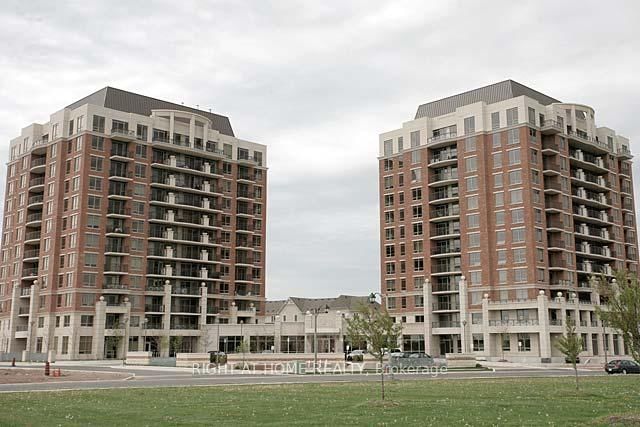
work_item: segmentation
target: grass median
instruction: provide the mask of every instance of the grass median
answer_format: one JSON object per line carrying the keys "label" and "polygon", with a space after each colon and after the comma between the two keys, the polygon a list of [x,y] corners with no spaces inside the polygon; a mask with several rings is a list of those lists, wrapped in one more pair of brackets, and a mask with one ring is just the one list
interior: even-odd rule
{"label": "grass median", "polygon": [[120,426],[133,425],[314,425],[474,425],[637,425],[640,421],[640,376],[613,376],[581,378],[581,390],[577,392],[572,378],[431,380],[389,382],[387,390],[388,397],[385,402],[379,401],[379,383],[363,383],[230,386],[46,392],[0,394],[0,425],[116,425]]}

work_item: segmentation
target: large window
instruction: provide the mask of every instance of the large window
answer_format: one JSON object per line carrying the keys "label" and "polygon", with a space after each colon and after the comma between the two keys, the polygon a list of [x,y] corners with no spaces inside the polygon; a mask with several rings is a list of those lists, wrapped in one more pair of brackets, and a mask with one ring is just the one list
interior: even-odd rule
{"label": "large window", "polygon": [[280,351],[283,353],[305,353],[305,336],[281,336],[280,347]]}
{"label": "large window", "polygon": [[274,350],[274,336],[251,336],[249,342],[249,349],[251,353],[261,353],[265,351],[270,351]]}
{"label": "large window", "polygon": [[424,352],[425,348],[424,335],[403,335],[403,352]]}
{"label": "large window", "polygon": [[531,351],[531,342],[530,335],[528,334],[518,334],[518,351]]}
{"label": "large window", "polygon": [[92,352],[92,345],[93,337],[91,336],[80,336],[79,339],[79,354],[91,354]]}

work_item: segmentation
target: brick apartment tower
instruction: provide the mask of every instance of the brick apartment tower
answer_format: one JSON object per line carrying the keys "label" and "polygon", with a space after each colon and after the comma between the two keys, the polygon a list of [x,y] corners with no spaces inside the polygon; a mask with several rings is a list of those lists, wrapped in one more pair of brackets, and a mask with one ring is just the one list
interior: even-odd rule
{"label": "brick apartment tower", "polygon": [[419,106],[414,120],[404,123],[402,128],[379,135],[381,289],[389,311],[404,324],[404,348],[438,354],[466,352],[490,358],[549,361],[562,358],[553,345],[569,318],[575,321],[585,343],[585,355],[624,354],[621,337],[598,322],[594,310],[600,300],[591,280],[592,275],[602,273],[611,281],[614,269],[638,270],[638,258],[629,141],[607,127],[596,127],[593,108],[583,105],[565,103],[509,80]]}
{"label": "brick apartment tower", "polygon": [[214,323],[251,323],[264,312],[265,284],[266,146],[235,138],[228,117],[108,87],[51,114],[49,123],[28,125],[12,142],[7,174],[0,272],[0,352],[19,353],[24,351],[41,354],[54,349],[61,359],[87,359],[121,357],[125,350],[158,350],[159,337],[178,337],[183,351],[196,351],[204,347],[202,330]]}

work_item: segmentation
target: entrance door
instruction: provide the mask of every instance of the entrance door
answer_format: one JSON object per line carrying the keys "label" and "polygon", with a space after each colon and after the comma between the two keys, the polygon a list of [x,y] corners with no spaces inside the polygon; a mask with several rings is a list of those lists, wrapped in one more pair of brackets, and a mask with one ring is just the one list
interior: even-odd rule
{"label": "entrance door", "polygon": [[105,339],[104,350],[104,354],[106,359],[116,359],[118,350],[117,347],[117,340],[116,340],[111,337],[106,337]]}
{"label": "entrance door", "polygon": [[453,341],[451,337],[451,335],[443,335],[441,336],[440,337],[440,355],[443,356],[448,353],[453,353]]}

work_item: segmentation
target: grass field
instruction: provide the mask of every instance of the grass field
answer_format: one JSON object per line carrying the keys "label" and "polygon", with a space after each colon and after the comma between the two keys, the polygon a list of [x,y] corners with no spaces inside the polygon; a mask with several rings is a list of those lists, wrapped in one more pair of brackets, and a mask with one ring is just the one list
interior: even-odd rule
{"label": "grass field", "polygon": [[[441,380],[394,382],[388,385],[388,399],[383,405],[379,400],[379,383],[206,387],[111,390],[0,394],[0,425],[108,425],[112,426],[139,425],[230,425],[279,424],[352,425],[531,425],[611,425],[608,415],[632,415],[640,424],[640,376],[615,377],[581,378],[582,391],[576,392],[572,378],[469,380]],[[632,423],[623,423],[618,425],[639,425]]]}

